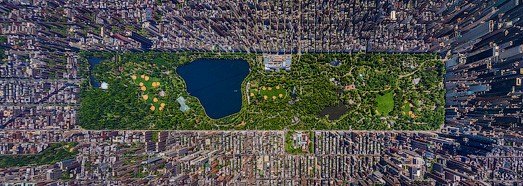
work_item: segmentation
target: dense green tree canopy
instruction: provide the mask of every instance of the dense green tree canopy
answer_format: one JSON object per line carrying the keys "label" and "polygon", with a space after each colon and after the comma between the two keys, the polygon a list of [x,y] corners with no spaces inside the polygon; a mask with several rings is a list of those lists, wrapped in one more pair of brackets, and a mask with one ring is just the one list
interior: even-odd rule
{"label": "dense green tree canopy", "polygon": [[[80,126],[89,129],[192,129],[198,130],[211,129],[294,129],[298,130],[321,129],[386,129],[425,130],[438,128],[444,122],[444,97],[445,91],[443,87],[444,64],[436,55],[428,54],[313,54],[293,55],[292,72],[264,72],[261,55],[244,53],[142,52],[110,53],[99,53],[83,52],[85,64],[88,58],[96,57],[106,59],[89,73],[99,81],[108,83],[111,88],[104,90],[91,86],[88,79],[82,84],[80,116]],[[246,59],[249,63],[252,70],[242,85],[243,101],[241,112],[219,119],[210,119],[197,99],[188,95],[183,79],[177,75],[175,69],[179,66],[200,58],[213,59]],[[150,111],[150,104],[142,100],[140,87],[132,82],[131,75],[145,75],[159,79],[163,85],[158,87],[155,96],[162,90],[165,94],[163,98],[166,105],[163,111]],[[327,107],[333,107],[342,104],[347,108],[339,119],[331,120],[319,113]],[[186,97],[190,110],[184,113],[179,110],[179,105],[175,99],[180,96]],[[335,60],[341,61],[339,66],[334,66],[329,63]],[[88,65],[83,64],[85,78],[88,74]],[[280,87],[277,92],[261,89]],[[248,82],[250,95],[244,94]]]}

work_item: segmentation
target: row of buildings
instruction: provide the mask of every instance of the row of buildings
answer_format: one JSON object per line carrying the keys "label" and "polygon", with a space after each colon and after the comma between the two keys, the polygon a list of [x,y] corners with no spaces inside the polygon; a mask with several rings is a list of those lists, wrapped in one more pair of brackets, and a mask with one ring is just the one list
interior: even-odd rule
{"label": "row of buildings", "polygon": [[[403,132],[381,131],[367,132],[353,131],[313,131],[314,135],[310,141],[313,147],[308,153],[294,155],[285,152],[285,131],[92,131],[70,130],[62,132],[51,130],[1,131],[2,137],[13,139],[7,144],[14,146],[35,145],[30,140],[37,139],[43,144],[61,142],[78,142],[74,149],[77,153],[74,158],[63,160],[54,164],[37,166],[31,165],[7,168],[0,168],[0,182],[9,183],[104,184],[128,184],[221,185],[251,185],[255,184],[282,185],[344,185],[348,184],[365,185],[379,184],[384,185],[465,185],[469,184],[496,185],[500,183],[510,183],[521,184],[521,174],[523,170],[523,143],[503,138],[501,133],[482,136],[464,133],[451,130],[438,133],[425,131],[407,131]],[[23,154],[34,154],[39,151],[30,151]]]}
{"label": "row of buildings", "polygon": [[[441,45],[440,50],[448,50],[446,66],[447,70],[445,81],[447,108],[446,120],[448,125],[459,127],[465,127],[469,130],[505,130],[522,132],[523,128],[522,112],[523,113],[522,101],[523,87],[521,82],[523,78],[523,37],[521,37],[523,30],[522,2],[514,0],[494,2],[476,2],[477,6],[468,6],[446,10],[448,25],[454,27],[438,37],[447,38]],[[470,13],[467,17],[459,16],[465,12]]]}
{"label": "row of buildings", "polygon": [[163,1],[159,3],[152,1],[141,1],[137,3],[129,1],[57,1],[7,1],[0,9],[5,13],[4,20],[14,23],[2,28],[2,34],[16,34],[23,39],[31,43],[14,43],[14,47],[58,51],[99,50],[143,50],[152,49],[159,50],[222,51],[244,51],[264,53],[331,52],[380,51],[384,52],[425,52],[429,50],[435,39],[427,35],[435,29],[441,15],[438,10],[446,8],[446,4],[438,1],[353,1],[348,3],[335,1],[284,1],[272,3],[255,1],[229,2],[197,1]]}

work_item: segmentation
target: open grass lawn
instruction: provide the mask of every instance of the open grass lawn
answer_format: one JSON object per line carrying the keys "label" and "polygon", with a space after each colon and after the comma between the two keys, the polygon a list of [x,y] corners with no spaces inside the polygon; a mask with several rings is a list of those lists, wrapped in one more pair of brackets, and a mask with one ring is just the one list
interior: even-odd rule
{"label": "open grass lawn", "polygon": [[160,96],[161,86],[162,88],[162,82],[160,78],[150,77],[146,75],[132,75],[131,78],[137,87],[137,88],[141,90],[142,93],[140,99],[141,99],[146,102],[147,105],[150,105],[149,109],[152,111],[159,111],[163,110],[165,106],[165,102],[164,98]]}
{"label": "open grass lawn", "polygon": [[378,95],[376,98],[378,106],[378,112],[383,116],[388,116],[391,111],[393,110],[394,106],[393,91],[389,91],[383,95]]}
{"label": "open grass lawn", "polygon": [[[286,91],[282,85],[277,85],[279,86],[271,87],[265,87],[265,86],[257,88],[259,93],[258,93],[262,98],[267,95],[267,99],[271,99],[274,97],[276,97],[276,99],[282,99],[286,97]],[[250,90],[255,92],[257,91],[255,90]]]}

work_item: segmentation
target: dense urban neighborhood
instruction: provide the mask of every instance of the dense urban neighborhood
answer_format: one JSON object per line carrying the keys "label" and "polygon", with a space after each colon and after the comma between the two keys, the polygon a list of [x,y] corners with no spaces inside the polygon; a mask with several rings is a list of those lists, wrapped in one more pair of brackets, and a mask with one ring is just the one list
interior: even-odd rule
{"label": "dense urban neighborhood", "polygon": [[523,186],[523,13],[523,0],[423,0],[285,1],[95,0],[7,0],[0,3],[0,185],[326,185],[474,185]]}

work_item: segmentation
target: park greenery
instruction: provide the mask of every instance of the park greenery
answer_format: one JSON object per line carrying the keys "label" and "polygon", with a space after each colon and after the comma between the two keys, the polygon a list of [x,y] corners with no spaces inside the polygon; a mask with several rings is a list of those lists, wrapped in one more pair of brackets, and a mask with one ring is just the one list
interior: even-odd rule
{"label": "park greenery", "polygon": [[[101,52],[81,52],[84,64],[82,74],[86,80],[82,83],[80,115],[80,125],[87,129],[156,129],[199,130],[220,129],[323,130],[348,129],[371,130],[436,130],[444,121],[444,99],[443,76],[445,72],[444,64],[436,54],[313,54],[293,55],[292,71],[265,72],[261,55],[250,53],[227,53],[163,52],[150,51],[117,53]],[[197,98],[189,95],[183,80],[176,72],[177,67],[191,62],[197,59],[245,59],[250,65],[251,71],[242,84],[242,107],[239,112],[219,119],[209,118]],[[98,82],[108,82],[109,88],[105,90],[90,85],[88,75],[92,75]],[[96,57],[105,59],[92,70],[88,70],[87,59]],[[175,100],[182,95],[191,109],[184,113],[179,110],[180,105]],[[335,119],[329,118],[328,108],[343,108],[341,116]],[[166,104],[163,109],[152,110],[151,106],[159,107],[156,102],[151,102],[150,98],[157,98]],[[141,79],[141,75],[149,76],[153,80],[145,81]],[[161,82],[160,86],[152,87],[152,82]],[[145,84],[147,92],[141,89],[140,82]],[[331,61],[339,61],[340,65],[332,65]],[[145,92],[148,99],[143,98]],[[245,94],[247,86],[249,93]]]}
{"label": "park greenery", "polygon": [[13,167],[17,167],[31,165],[39,165],[52,164],[73,158],[77,153],[74,149],[77,143],[67,143],[63,142],[61,143],[55,143],[51,144],[45,149],[41,152],[35,155],[6,155],[0,156],[0,168]]}
{"label": "park greenery", "polygon": [[7,37],[5,36],[0,36],[0,64],[3,63],[5,63],[7,57],[5,53],[5,51],[8,49],[5,47],[7,44]]}
{"label": "park greenery", "polygon": [[377,106],[378,112],[379,113],[384,116],[388,116],[391,111],[393,110],[394,106],[393,91],[388,91],[390,92],[387,92],[382,95],[381,94],[377,96],[376,97]]}

